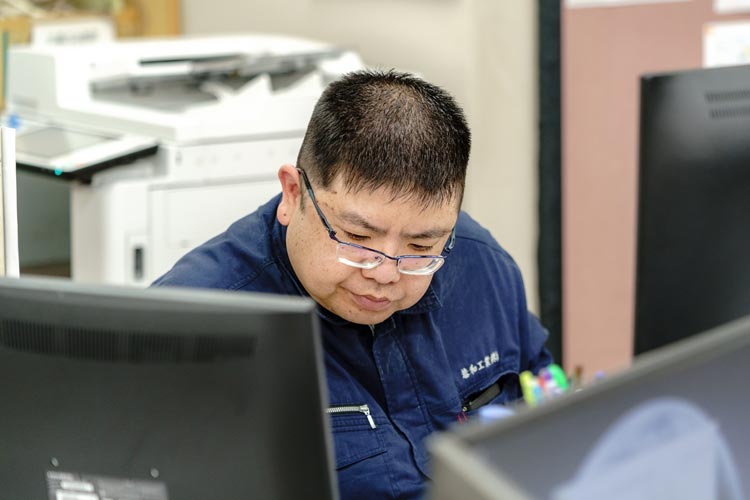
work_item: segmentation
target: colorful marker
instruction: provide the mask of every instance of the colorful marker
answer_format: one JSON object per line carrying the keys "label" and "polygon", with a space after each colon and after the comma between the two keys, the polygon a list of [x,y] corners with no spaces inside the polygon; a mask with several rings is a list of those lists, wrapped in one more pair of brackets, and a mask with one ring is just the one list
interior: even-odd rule
{"label": "colorful marker", "polygon": [[520,373],[519,380],[521,387],[524,399],[529,406],[535,406],[537,402],[535,387],[538,389],[538,385],[536,383],[534,375],[529,371],[527,370]]}
{"label": "colorful marker", "polygon": [[568,390],[569,386],[567,378],[564,372],[560,366],[553,363],[547,367],[548,372],[550,373],[560,391],[561,392],[565,392]]}

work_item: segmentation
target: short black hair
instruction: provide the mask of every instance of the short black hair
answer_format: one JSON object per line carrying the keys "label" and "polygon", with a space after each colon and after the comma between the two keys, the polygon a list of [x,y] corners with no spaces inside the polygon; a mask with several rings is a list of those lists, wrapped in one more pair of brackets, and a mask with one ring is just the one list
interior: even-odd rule
{"label": "short black hair", "polygon": [[396,198],[414,199],[426,205],[443,204],[455,198],[460,202],[463,196],[466,172],[470,151],[470,132],[462,109],[446,91],[406,72],[363,70],[347,74],[329,85],[316,104],[299,153],[297,166],[305,169],[308,175],[327,189],[339,174],[346,187],[353,190],[385,188],[391,190]]}

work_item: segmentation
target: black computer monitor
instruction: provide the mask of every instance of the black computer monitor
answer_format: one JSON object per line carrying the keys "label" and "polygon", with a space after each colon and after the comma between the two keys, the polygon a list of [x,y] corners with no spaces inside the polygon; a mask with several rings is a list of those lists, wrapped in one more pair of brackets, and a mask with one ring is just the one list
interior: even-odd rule
{"label": "black computer monitor", "polygon": [[639,354],[681,338],[697,333],[750,313],[750,65],[649,75],[641,77],[640,146],[636,290],[635,297],[635,353]]}
{"label": "black computer monitor", "polygon": [[134,289],[76,284],[65,280],[1,278],[0,283],[0,480],[2,498],[71,500],[118,499],[168,500],[336,498],[331,445],[325,410],[327,398],[317,320],[310,299],[246,293],[173,289]]}

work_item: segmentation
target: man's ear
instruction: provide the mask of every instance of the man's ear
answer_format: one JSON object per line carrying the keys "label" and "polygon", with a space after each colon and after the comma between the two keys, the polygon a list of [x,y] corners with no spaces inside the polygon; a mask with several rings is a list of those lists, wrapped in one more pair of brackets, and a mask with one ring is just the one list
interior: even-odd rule
{"label": "man's ear", "polygon": [[302,191],[302,180],[299,172],[294,165],[288,164],[284,164],[279,168],[278,175],[282,191],[282,198],[277,209],[277,219],[282,225],[287,226],[300,206]]}

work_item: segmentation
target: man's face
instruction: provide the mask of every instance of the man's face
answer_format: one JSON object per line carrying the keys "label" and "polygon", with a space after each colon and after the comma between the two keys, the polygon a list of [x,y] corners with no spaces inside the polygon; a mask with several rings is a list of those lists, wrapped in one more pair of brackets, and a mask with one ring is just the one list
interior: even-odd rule
{"label": "man's face", "polygon": [[[278,171],[284,194],[276,215],[280,222],[288,227],[286,241],[290,261],[298,278],[311,297],[324,308],[349,321],[360,324],[378,324],[397,311],[409,308],[421,299],[432,279],[432,275],[424,276],[400,274],[395,261],[389,259],[373,269],[354,268],[339,262],[337,258],[337,243],[330,238],[313,205],[300,174],[292,165],[285,165]],[[443,206],[426,208],[414,201],[395,199],[387,190],[351,192],[347,190],[338,177],[326,191],[311,180],[319,206],[341,241],[354,243],[380,251],[392,256],[405,255],[440,255],[457,220],[458,202],[453,200]],[[300,196],[303,191],[303,209],[300,208]]]}

